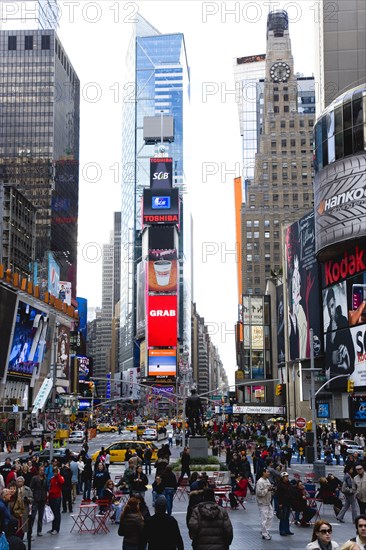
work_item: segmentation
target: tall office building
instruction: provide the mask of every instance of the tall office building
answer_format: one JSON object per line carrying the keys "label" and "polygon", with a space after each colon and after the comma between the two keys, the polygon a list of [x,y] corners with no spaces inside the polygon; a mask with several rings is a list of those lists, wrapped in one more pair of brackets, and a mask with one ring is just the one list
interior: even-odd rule
{"label": "tall office building", "polygon": [[0,34],[0,91],[2,102],[0,117],[0,177],[4,183],[9,183],[19,189],[37,210],[36,241],[36,261],[41,265],[46,251],[52,251],[60,267],[61,280],[72,282],[72,296],[76,294],[77,239],[79,178],[79,79],[57,35],[54,30],[9,31],[2,30]]}
{"label": "tall office building", "polygon": [[[124,371],[129,368],[139,366],[140,344],[143,339],[136,339],[136,267],[146,253],[142,251],[141,201],[144,189],[150,188],[150,159],[159,154],[159,143],[144,139],[144,117],[161,117],[161,128],[163,136],[164,155],[173,159],[172,186],[179,189],[180,213],[180,222],[179,245],[170,247],[178,249],[179,301],[179,348],[190,350],[191,257],[191,241],[190,237],[191,223],[183,196],[185,192],[184,169],[184,114],[189,101],[189,73],[183,34],[161,34],[138,14],[127,57],[127,82],[131,83],[131,94],[124,104],[123,129],[123,158],[121,232],[121,252],[122,269],[121,273],[120,328],[120,369]],[[165,125],[173,117],[174,129],[172,139],[164,139]]]}
{"label": "tall office building", "polygon": [[59,25],[59,20],[62,12],[57,0],[3,0],[0,4],[0,14],[1,20],[0,25],[0,29],[6,30],[15,29],[35,29],[44,30],[57,29]]}
{"label": "tall office building", "polygon": [[[243,119],[241,123],[243,135],[247,132],[250,138],[250,157],[257,146],[253,178],[246,181],[245,196],[241,212],[243,253],[242,286],[244,294],[265,294],[266,280],[271,277],[271,271],[279,271],[282,266],[281,247],[281,224],[298,219],[312,207],[312,131],[315,115],[315,105],[314,78],[297,76],[294,72],[294,63],[292,55],[287,13],[283,11],[276,11],[269,14],[267,24],[267,42],[264,79],[260,79],[255,89],[256,99],[256,109],[242,110]],[[244,117],[247,111],[249,120]],[[244,139],[243,146],[248,142]]]}
{"label": "tall office building", "polygon": [[366,5],[364,0],[323,0],[315,3],[316,10],[315,15],[315,41],[316,49],[319,53],[316,57],[316,80],[318,88],[317,109],[317,117],[321,114],[326,107],[342,93],[364,83],[366,79]]}

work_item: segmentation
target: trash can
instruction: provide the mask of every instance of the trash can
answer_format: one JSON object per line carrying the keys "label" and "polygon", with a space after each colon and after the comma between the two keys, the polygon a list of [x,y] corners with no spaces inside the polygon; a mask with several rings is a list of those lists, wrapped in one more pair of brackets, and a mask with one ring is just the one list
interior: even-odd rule
{"label": "trash can", "polygon": [[318,481],[320,477],[326,477],[326,466],[324,462],[322,461],[316,460],[318,461],[314,461],[313,467],[314,475],[314,481]]}

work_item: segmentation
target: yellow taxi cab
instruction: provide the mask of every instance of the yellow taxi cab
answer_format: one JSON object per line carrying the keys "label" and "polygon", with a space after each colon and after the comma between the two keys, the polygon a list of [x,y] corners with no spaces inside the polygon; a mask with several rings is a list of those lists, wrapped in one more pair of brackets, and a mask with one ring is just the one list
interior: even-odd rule
{"label": "yellow taxi cab", "polygon": [[147,427],[147,424],[143,423],[139,424],[138,424],[136,428],[137,437],[140,438],[144,433]]}
{"label": "yellow taxi cab", "polygon": [[129,431],[136,431],[137,429],[137,425],[127,425],[125,429]]}
{"label": "yellow taxi cab", "polygon": [[96,429],[97,433],[105,432],[109,432],[113,433],[117,432],[118,428],[117,426],[112,425],[105,423],[102,423],[98,424]]}
{"label": "yellow taxi cab", "polygon": [[156,424],[157,424],[157,428],[159,429],[160,428],[164,428],[168,423],[168,421],[163,419],[159,419]]}
{"label": "yellow taxi cab", "polygon": [[[149,441],[118,441],[105,448],[105,450],[110,456],[110,460],[111,464],[125,461],[125,455],[128,448],[133,453],[135,452],[138,446],[142,448],[143,452],[148,446],[152,451],[152,460],[155,461],[157,460],[157,455],[158,447],[153,443]],[[92,454],[92,460],[95,461],[101,451],[99,450]]]}

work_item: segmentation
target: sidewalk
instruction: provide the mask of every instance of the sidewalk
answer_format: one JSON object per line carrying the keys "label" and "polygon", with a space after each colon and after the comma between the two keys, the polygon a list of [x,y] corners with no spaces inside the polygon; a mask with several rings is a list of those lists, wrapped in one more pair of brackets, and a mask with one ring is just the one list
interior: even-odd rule
{"label": "sidewalk", "polygon": [[[303,550],[311,539],[312,529],[298,527],[292,524],[291,528],[296,535],[289,537],[280,537],[278,529],[278,521],[275,517],[271,533],[273,538],[270,542],[261,539],[258,508],[254,497],[248,497],[248,501],[245,505],[247,510],[240,509],[236,510],[227,509],[233,525],[234,537],[230,550],[261,550],[265,549],[276,550]],[[68,550],[76,547],[82,550],[98,550],[102,547],[108,547],[108,550],[121,550],[123,540],[117,535],[118,525],[108,524],[110,532],[106,534],[80,534],[76,532],[70,533],[73,523],[72,519],[69,514],[62,514],[61,533],[55,537],[46,533],[51,527],[45,524],[43,530],[44,535],[32,542],[32,550]],[[326,506],[324,518],[332,523],[334,534],[333,539],[341,544],[354,535],[354,527],[352,523],[350,513],[345,516],[346,524],[339,524],[335,519],[331,506]],[[178,521],[186,550],[191,549],[191,543],[185,521],[188,498],[180,500],[174,498],[173,515]],[[120,475],[122,470],[122,466],[110,466],[111,476]],[[151,504],[151,489],[149,489],[146,496],[146,501],[151,513],[154,513]],[[74,508],[74,513],[77,512],[81,497],[78,496]],[[150,485],[153,480],[153,474],[149,478]]]}

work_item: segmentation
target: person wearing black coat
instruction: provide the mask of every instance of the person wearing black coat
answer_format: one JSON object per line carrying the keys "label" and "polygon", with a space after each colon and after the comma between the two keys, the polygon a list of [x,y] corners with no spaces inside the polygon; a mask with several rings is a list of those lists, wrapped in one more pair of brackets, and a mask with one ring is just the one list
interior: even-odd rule
{"label": "person wearing black coat", "polygon": [[171,515],[173,506],[173,501],[174,495],[177,489],[177,480],[175,474],[174,474],[170,465],[167,465],[162,475],[162,483],[164,487],[164,495],[166,499],[166,503],[167,511],[168,515]]}
{"label": "person wearing black coat", "polygon": [[94,475],[93,483],[93,487],[96,491],[98,499],[99,497],[101,499],[104,488],[106,481],[110,479],[110,475],[109,473],[102,462],[99,462],[97,469]]}
{"label": "person wearing black coat", "polygon": [[83,499],[86,500],[90,500],[93,476],[92,460],[88,457],[85,464],[83,472],[82,470],[81,478],[83,489]]}
{"label": "person wearing black coat", "polygon": [[70,464],[67,462],[60,470],[61,475],[64,479],[64,483],[62,486],[62,512],[65,513],[67,512],[67,506],[69,509],[70,514],[73,512],[72,503],[72,472],[70,468]]}
{"label": "person wearing black coat", "polygon": [[183,451],[181,454],[181,471],[180,476],[178,480],[178,484],[179,486],[181,482],[184,477],[185,474],[187,474],[189,480],[190,474],[190,453],[188,448],[184,447]]}
{"label": "person wearing black coat", "polygon": [[280,519],[279,526],[279,531],[281,536],[285,536],[294,534],[290,530],[289,519],[291,508],[291,502],[293,498],[294,489],[289,482],[289,477],[287,472],[282,472],[280,479],[277,486],[278,508],[279,518]]}
{"label": "person wearing black coat", "polygon": [[148,550],[184,550],[184,546],[178,524],[176,519],[166,513],[166,506],[167,504],[165,496],[158,496],[155,502],[155,514],[151,517],[145,520],[143,532],[143,541],[148,544]]}
{"label": "person wearing black coat", "polygon": [[148,480],[147,476],[143,472],[142,466],[140,465],[141,466],[137,466],[134,476],[132,477],[131,488],[131,492],[135,494],[135,493],[139,493],[144,495],[147,490]]}

